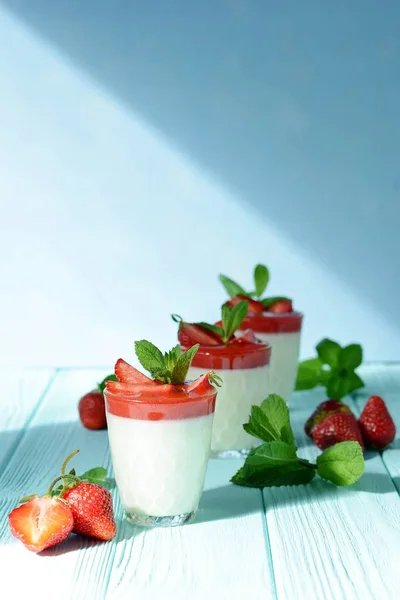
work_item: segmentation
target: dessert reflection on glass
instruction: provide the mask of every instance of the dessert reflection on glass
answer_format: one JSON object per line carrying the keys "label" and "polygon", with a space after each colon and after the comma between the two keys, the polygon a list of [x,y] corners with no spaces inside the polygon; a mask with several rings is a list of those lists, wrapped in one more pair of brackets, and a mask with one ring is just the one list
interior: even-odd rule
{"label": "dessert reflection on glass", "polygon": [[187,371],[198,347],[192,347],[182,354],[178,345],[169,352],[163,354],[149,342],[143,340],[135,343],[136,353],[140,362],[152,374],[151,379],[120,358],[115,365],[115,375],[119,381],[107,381],[104,393],[105,397],[109,441],[116,482],[128,521],[145,526],[173,526],[180,525],[192,519],[196,512],[203,489],[207,464],[210,454],[211,434],[217,389],[214,384],[219,385],[218,377],[205,369],[196,381],[187,382]]}
{"label": "dessert reflection on glass", "polygon": [[257,265],[254,271],[254,291],[247,292],[238,284],[224,275],[220,275],[220,280],[231,297],[226,304],[230,306],[234,306],[246,299],[249,304],[248,313],[242,324],[242,329],[250,328],[255,334],[258,339],[271,346],[270,376],[269,383],[269,392],[277,394],[289,401],[294,391],[299,357],[301,332],[303,315],[293,309],[292,300],[286,297],[261,297],[269,281],[269,270],[263,265]]}
{"label": "dessert reflection on glass", "polygon": [[248,421],[251,405],[259,405],[268,395],[269,364],[271,351],[269,346],[259,341],[250,330],[240,335],[235,335],[235,331],[240,327],[247,311],[247,302],[243,302],[233,308],[223,307],[222,320],[214,325],[203,323],[185,323],[176,314],[172,317],[179,322],[178,338],[183,350],[195,343],[200,344],[188,373],[189,378],[195,379],[208,370],[215,372],[222,379],[222,386],[218,393],[216,404],[211,444],[212,456],[231,457],[247,454],[257,443],[255,438],[246,433],[242,425]]}

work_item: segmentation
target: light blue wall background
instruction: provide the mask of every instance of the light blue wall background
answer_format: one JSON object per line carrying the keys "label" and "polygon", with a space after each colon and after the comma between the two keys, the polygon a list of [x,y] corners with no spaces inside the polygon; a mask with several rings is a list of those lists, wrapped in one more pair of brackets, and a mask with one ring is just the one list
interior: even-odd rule
{"label": "light blue wall background", "polygon": [[309,355],[315,343],[326,334],[343,342],[362,341],[368,359],[396,359],[400,357],[399,265],[400,261],[400,4],[394,0],[319,1],[315,0],[206,0],[199,2],[180,0],[117,1],[105,0],[3,0],[0,4],[0,164],[2,231],[0,238],[1,312],[0,364],[111,364],[117,356],[132,357],[132,340],[145,336],[164,346],[174,343],[175,327],[167,315],[176,311],[188,319],[214,319],[224,296],[215,276],[220,269],[247,284],[253,264],[266,261],[272,270],[271,292],[292,295],[306,315],[302,354]]}

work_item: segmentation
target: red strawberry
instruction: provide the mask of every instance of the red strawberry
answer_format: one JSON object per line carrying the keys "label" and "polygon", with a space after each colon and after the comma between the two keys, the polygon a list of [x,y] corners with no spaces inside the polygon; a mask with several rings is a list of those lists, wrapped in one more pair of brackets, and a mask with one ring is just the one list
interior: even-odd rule
{"label": "red strawberry", "polygon": [[248,314],[259,314],[263,313],[265,309],[262,303],[247,296],[243,295],[237,295],[230,299],[226,304],[233,307],[245,299],[248,303]]}
{"label": "red strawberry", "polygon": [[106,429],[107,425],[105,409],[105,404],[103,394],[100,390],[96,389],[86,394],[79,401],[78,407],[80,419],[85,428],[92,430],[97,430]]}
{"label": "red strawberry", "polygon": [[325,418],[331,414],[339,412],[349,414],[353,414],[349,407],[345,404],[339,400],[333,399],[328,399],[318,405],[310,417],[306,421],[304,429],[306,434],[311,438],[314,426],[318,423],[323,421]]}
{"label": "red strawberry", "polygon": [[250,329],[246,329],[243,333],[238,336],[233,338],[232,343],[242,344],[243,343],[257,343],[258,341],[256,336],[254,332]]}
{"label": "red strawberry", "polygon": [[106,390],[111,393],[116,394],[136,394],[143,393],[165,394],[170,393],[176,390],[176,386],[172,384],[164,384],[160,382],[150,380],[152,384],[144,384],[126,383],[110,381],[106,382]]}
{"label": "red strawberry", "polygon": [[195,392],[198,394],[205,394],[215,391],[215,389],[211,382],[215,376],[214,371],[209,371],[211,372],[206,373],[190,383],[186,385],[186,390],[189,394],[191,392]]}
{"label": "red strawberry", "polygon": [[292,301],[288,300],[279,300],[273,304],[266,309],[268,312],[279,313],[288,313],[293,311]]}
{"label": "red strawberry", "polygon": [[364,446],[359,427],[356,419],[353,415],[339,412],[330,415],[321,422],[316,425],[313,430],[313,438],[314,442],[319,448],[323,450],[337,443],[345,441],[355,441],[359,443],[364,452]]}
{"label": "red strawberry", "polygon": [[115,537],[117,530],[113,512],[112,496],[108,490],[97,484],[82,482],[69,489],[62,493],[62,497],[68,504],[72,512],[74,521],[73,530],[75,533],[95,538],[100,540],[107,541]]}
{"label": "red strawberry", "polygon": [[115,367],[115,374],[118,380],[123,383],[132,384],[151,384],[154,382],[152,380],[121,358],[116,361]]}
{"label": "red strawberry", "polygon": [[181,345],[186,348],[189,348],[198,343],[202,345],[213,346],[221,345],[223,340],[216,334],[195,324],[181,322],[178,334],[178,339]]}
{"label": "red strawberry", "polygon": [[366,446],[371,449],[382,450],[394,440],[396,433],[396,428],[393,420],[387,409],[384,400],[378,396],[371,396],[368,400],[360,416],[358,423]]}
{"label": "red strawberry", "polygon": [[67,539],[73,528],[73,514],[67,503],[60,499],[46,495],[42,497],[35,496],[29,501],[14,509],[9,515],[9,524],[12,535],[19,539],[30,551],[38,553]]}

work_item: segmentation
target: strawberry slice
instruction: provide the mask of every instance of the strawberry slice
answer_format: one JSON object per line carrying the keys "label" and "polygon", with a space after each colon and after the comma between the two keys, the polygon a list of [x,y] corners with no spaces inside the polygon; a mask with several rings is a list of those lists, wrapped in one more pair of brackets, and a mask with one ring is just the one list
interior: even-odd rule
{"label": "strawberry slice", "polygon": [[257,338],[255,334],[251,329],[246,329],[243,334],[239,336],[234,338],[231,343],[235,343],[239,344],[246,343],[256,343],[258,342]]}
{"label": "strawberry slice", "polygon": [[119,358],[116,363],[114,368],[115,374],[118,380],[123,383],[130,384],[152,384],[153,380],[149,378],[131,365],[121,358]]}
{"label": "strawberry slice", "polygon": [[186,348],[189,348],[198,343],[202,345],[211,346],[217,346],[222,344],[222,341],[217,334],[203,328],[196,324],[182,322],[180,325],[178,335],[178,339],[181,345]]}
{"label": "strawberry slice", "polygon": [[277,314],[293,312],[293,308],[292,303],[290,300],[279,300],[273,304],[266,309],[268,312],[279,313]]}
{"label": "strawberry slice", "polygon": [[247,296],[243,295],[237,295],[232,298],[226,302],[227,305],[232,307],[236,305],[240,302],[244,300],[248,301],[248,314],[260,314],[264,312],[264,307],[262,303]]}
{"label": "strawberry slice", "polygon": [[116,394],[128,394],[153,393],[158,395],[169,394],[177,390],[177,386],[170,384],[165,384],[150,380],[152,384],[144,384],[126,383],[110,381],[106,381],[106,390],[111,393]]}
{"label": "strawberry slice", "polygon": [[210,382],[210,372],[208,372],[198,378],[190,383],[186,385],[186,390],[189,394],[191,392],[195,392],[198,394],[205,394],[215,390],[214,386]]}
{"label": "strawberry slice", "polygon": [[39,497],[35,497],[13,510],[9,515],[9,524],[12,535],[18,539],[25,545],[27,549],[33,552],[38,553],[57,544],[62,542],[67,539],[73,528],[73,515],[71,510],[65,502],[57,498],[48,496]]}

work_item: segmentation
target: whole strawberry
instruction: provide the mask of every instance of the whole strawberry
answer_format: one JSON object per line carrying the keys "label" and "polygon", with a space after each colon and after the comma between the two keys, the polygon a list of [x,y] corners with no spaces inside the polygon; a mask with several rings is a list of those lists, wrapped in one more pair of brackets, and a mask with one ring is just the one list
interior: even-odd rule
{"label": "whole strawberry", "polygon": [[328,416],[322,421],[316,424],[313,429],[313,434],[312,434],[314,442],[319,448],[323,450],[337,443],[345,441],[355,441],[359,443],[364,452],[364,445],[360,430],[356,419],[353,414],[338,412]]}
{"label": "whole strawberry", "polygon": [[97,387],[80,398],[78,406],[79,415],[81,422],[85,428],[92,430],[98,430],[107,429],[107,424],[105,406],[105,402],[103,393],[106,381],[111,380],[116,380],[116,376],[113,373],[104,379]]}
{"label": "whole strawberry", "polygon": [[78,478],[73,471],[68,474],[64,473],[69,460],[79,451],[75,451],[67,457],[62,466],[61,475],[58,479],[62,479],[64,484],[60,492],[61,499],[64,500],[71,510],[73,517],[73,532],[79,534],[95,538],[100,540],[107,541],[114,538],[117,530],[113,512],[113,508],[112,497],[109,491],[103,486],[92,482],[95,480],[99,480],[106,482],[105,477],[106,472],[105,469],[99,468],[92,469]]}
{"label": "whole strawberry", "polygon": [[378,396],[371,396],[368,400],[361,414],[358,422],[360,430],[366,446],[371,449],[378,450],[382,450],[388,446],[394,439],[396,434],[396,427],[383,399]]}
{"label": "whole strawberry", "polygon": [[353,414],[350,408],[345,404],[339,400],[335,399],[329,399],[319,404],[310,417],[306,421],[304,429],[306,434],[312,439],[313,429],[316,424],[321,422],[328,416],[332,414],[337,413]]}

